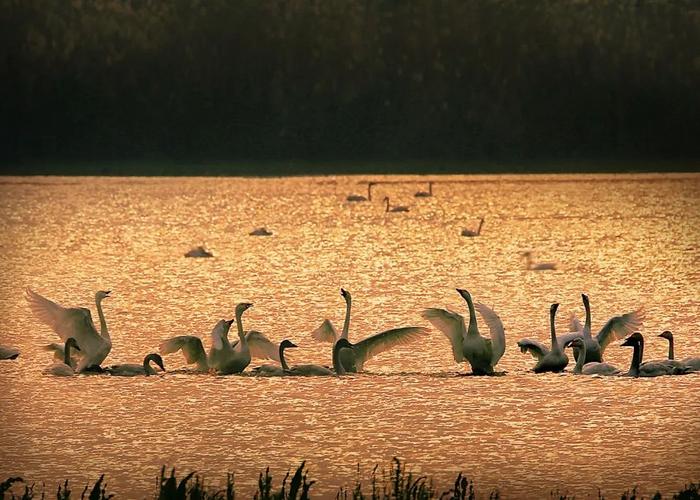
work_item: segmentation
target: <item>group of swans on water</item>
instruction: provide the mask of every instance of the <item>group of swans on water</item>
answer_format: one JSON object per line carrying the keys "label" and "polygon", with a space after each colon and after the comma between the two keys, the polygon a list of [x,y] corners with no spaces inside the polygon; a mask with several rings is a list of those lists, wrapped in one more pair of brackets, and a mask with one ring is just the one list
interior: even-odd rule
{"label": "group of swans on water", "polygon": [[[172,337],[160,343],[158,353],[149,353],[140,364],[122,364],[101,368],[102,363],[111,351],[112,344],[101,302],[111,294],[107,291],[97,291],[95,300],[100,323],[100,332],[95,326],[89,308],[65,308],[27,288],[26,298],[34,315],[58,334],[64,344],[50,344],[46,347],[59,361],[45,369],[45,373],[62,376],[86,372],[97,372],[120,376],[152,375],[156,373],[151,362],[165,372],[162,356],[181,351],[187,364],[193,364],[198,372],[211,372],[223,375],[241,373],[249,366],[253,358],[270,359],[280,364],[266,364],[252,370],[252,375],[265,376],[304,375],[340,375],[362,371],[365,363],[373,357],[396,346],[423,339],[429,332],[427,328],[414,326],[391,329],[368,337],[356,343],[349,342],[349,334],[352,297],[348,291],[340,289],[346,304],[345,318],[340,335],[327,318],[311,335],[315,340],[332,343],[332,367],[310,364],[288,366],[284,354],[286,349],[298,347],[287,338],[277,345],[258,331],[243,331],[242,316],[253,304],[244,302],[236,305],[234,319],[218,321],[210,333],[211,346],[207,353],[200,337],[189,335]],[[591,314],[588,296],[581,294],[586,313],[584,325],[573,317],[569,333],[557,337],[555,330],[556,303],[550,306],[550,348],[535,340],[525,338],[517,341],[521,352],[531,354],[537,361],[532,370],[536,373],[563,371],[570,361],[564,350],[571,346],[576,362],[573,374],[598,375],[622,375],[621,370],[603,361],[603,352],[613,340],[627,338],[622,345],[634,347],[630,369],[624,375],[648,377],[679,374],[700,370],[700,358],[674,359],[673,335],[668,330],[661,334],[669,343],[669,359],[642,362],[644,338],[637,330],[642,327],[643,313],[639,310],[610,318],[595,337],[591,332]],[[474,302],[468,290],[458,289],[458,293],[466,301],[469,313],[468,325],[461,315],[448,309],[428,308],[421,315],[448,338],[456,363],[468,362],[474,375],[492,375],[505,350],[505,330],[499,316],[488,306]],[[489,338],[482,336],[477,325],[477,311],[489,329]],[[235,321],[238,340],[229,341],[229,331]],[[7,351],[16,357],[19,352]]]}

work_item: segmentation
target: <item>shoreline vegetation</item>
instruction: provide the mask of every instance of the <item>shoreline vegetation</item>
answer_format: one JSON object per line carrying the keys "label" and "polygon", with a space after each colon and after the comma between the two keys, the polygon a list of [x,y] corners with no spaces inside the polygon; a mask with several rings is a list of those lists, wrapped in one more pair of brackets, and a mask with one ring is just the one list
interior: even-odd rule
{"label": "shoreline vegetation", "polygon": [[94,0],[90,1],[2,0],[0,59],[4,98],[0,104],[3,134],[0,165],[34,165],[49,162],[151,160],[194,162],[226,160],[391,160],[430,159],[460,162],[534,162],[540,160],[700,160],[700,97],[699,10],[696,0],[445,0],[298,2],[273,0],[201,1]]}
{"label": "shoreline vegetation", "polygon": [[[437,487],[430,477],[412,472],[398,458],[394,458],[388,471],[375,466],[369,478],[357,479],[352,487],[340,487],[334,497],[337,500],[393,500],[474,500],[478,498],[496,500],[501,497],[497,488],[487,492],[477,490],[473,481],[460,472],[456,477],[453,484]],[[178,477],[174,468],[168,473],[164,465],[160,472],[152,498],[159,500],[234,500],[236,496],[234,474],[227,473],[224,485],[213,485],[205,482],[204,477],[194,472]],[[293,473],[289,470],[281,481],[273,479],[268,466],[258,477],[257,490],[250,498],[257,500],[307,500],[315,497],[312,490],[317,481],[310,479],[306,465],[303,461]],[[73,490],[68,480],[59,485],[56,494],[57,500],[67,500],[79,498],[83,500],[108,500],[117,496],[108,492],[104,473],[94,484]],[[26,484],[20,477],[11,477],[0,484],[0,499],[27,500],[51,496],[44,483],[40,490],[36,484]],[[658,491],[650,497],[641,496],[635,487],[622,493],[619,498],[623,500],[660,500],[664,499],[685,500],[700,500],[700,483],[691,482],[675,493],[663,495]],[[550,500],[574,500],[576,496],[566,491],[551,490],[549,496]],[[602,500],[606,497],[598,490],[598,500]]]}

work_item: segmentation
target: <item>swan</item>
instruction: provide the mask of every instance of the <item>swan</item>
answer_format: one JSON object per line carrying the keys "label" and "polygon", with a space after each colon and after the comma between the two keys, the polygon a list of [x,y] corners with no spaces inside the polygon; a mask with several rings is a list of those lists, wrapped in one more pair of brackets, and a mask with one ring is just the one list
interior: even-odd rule
{"label": "swan", "polygon": [[105,371],[111,375],[116,376],[137,376],[146,375],[144,376],[156,375],[156,371],[151,367],[150,363],[153,362],[165,373],[165,369],[163,361],[160,355],[156,353],[152,353],[145,356],[142,364],[124,364],[114,365],[106,368]]}
{"label": "swan", "polygon": [[679,368],[663,362],[657,362],[653,361],[642,363],[644,344],[644,338],[640,332],[635,332],[620,345],[625,346],[632,346],[634,350],[630,367],[627,376],[636,377],[653,377],[667,375],[683,374],[690,370],[689,366]]}
{"label": "swan", "polygon": [[334,345],[332,358],[334,370],[337,375],[345,375],[347,372],[346,368],[342,360],[342,352],[348,353],[351,357],[356,351],[356,344],[351,344],[347,338],[340,338]]}
{"label": "swan", "polygon": [[[239,338],[239,342],[232,345],[229,341],[227,335],[221,338],[223,346],[220,350],[216,344],[214,347],[214,351],[217,356],[218,360],[216,368],[219,374],[226,375],[230,374],[241,373],[250,364],[251,358],[251,353],[246,334],[244,332],[242,324],[242,314],[254,305],[251,303],[238,303],[235,309],[235,319]],[[218,349],[222,352],[217,353]]]}
{"label": "swan", "polygon": [[476,308],[488,325],[491,337],[490,339],[481,336],[478,329],[475,310],[470,293],[462,289],[457,289],[457,291],[467,303],[469,311],[469,325],[465,329],[464,318],[457,313],[448,310],[432,308],[425,309],[421,316],[445,334],[450,341],[455,361],[459,363],[467,359],[474,375],[492,375],[495,367],[505,352],[505,335],[504,328],[500,319],[496,313],[483,304],[477,304]]}
{"label": "swan", "polygon": [[690,357],[680,360],[675,360],[674,355],[674,338],[672,332],[666,330],[658,336],[664,338],[669,342],[668,356],[668,360],[665,362],[672,362],[671,365],[682,367],[682,366],[689,367],[694,371],[700,371],[700,357],[696,357],[694,358]]}
{"label": "swan", "polygon": [[594,375],[602,375],[607,376],[620,374],[620,370],[616,367],[608,363],[596,362],[586,362],[584,365],[584,360],[587,359],[586,353],[587,349],[585,340],[579,337],[574,339],[568,344],[575,349],[579,349],[579,353],[573,373],[575,374]]}
{"label": "swan", "polygon": [[371,189],[374,184],[374,182],[368,182],[368,188],[367,197],[360,195],[352,194],[347,196],[346,201],[350,202],[354,202],[371,201]]}
{"label": "swan", "polygon": [[213,253],[209,251],[203,246],[197,246],[184,254],[185,257],[196,258],[206,258],[213,257]]}
{"label": "swan", "polygon": [[260,227],[255,229],[248,234],[251,236],[271,236],[273,233],[269,231],[264,227]]}
{"label": "swan", "polygon": [[[375,356],[398,345],[406,344],[423,336],[429,332],[423,327],[402,327],[381,332],[366,338],[354,344],[353,351],[342,351],[340,359],[346,371],[351,372],[361,372],[366,362]],[[321,326],[312,333],[312,337],[317,340],[335,343],[341,338],[348,339],[352,298],[350,292],[341,288],[341,293],[346,303],[346,311],[343,328],[339,337],[337,332],[329,320],[325,320]]]}
{"label": "swan", "polygon": [[76,372],[82,372],[94,365],[99,366],[111,351],[112,345],[101,303],[106,298],[110,296],[111,291],[99,291],[94,295],[101,326],[100,334],[96,330],[89,308],[66,308],[50,300],[27,288],[26,293],[26,298],[32,311],[36,317],[55,331],[64,342],[70,337],[74,337],[80,347],[81,355],[75,368]]}
{"label": "swan", "polygon": [[466,228],[462,229],[461,234],[461,236],[468,237],[475,237],[480,235],[481,230],[485,220],[483,217],[480,220],[478,227],[476,231]]}
{"label": "swan", "polygon": [[415,197],[432,197],[433,193],[433,181],[429,181],[428,184],[428,191],[419,191],[414,194]]}
{"label": "swan", "polygon": [[559,304],[554,302],[550,307],[550,323],[551,349],[549,349],[539,342],[535,340],[527,339],[521,339],[517,343],[523,353],[528,352],[538,361],[533,369],[534,373],[553,372],[561,372],[568,364],[569,360],[556,336],[555,329],[555,317]]}
{"label": "swan", "polygon": [[409,208],[406,206],[397,205],[395,206],[391,206],[390,203],[389,197],[385,197],[383,201],[386,203],[385,213],[392,212],[408,212]]}
{"label": "swan", "polygon": [[17,348],[6,346],[0,345],[0,360],[15,359],[19,356],[20,352]]}
{"label": "swan", "polygon": [[522,254],[520,255],[526,258],[526,270],[556,270],[556,263],[542,263],[534,264],[532,261],[532,253],[529,251],[520,253]]}
{"label": "swan", "polygon": [[285,348],[295,348],[299,346],[286,339],[279,344],[279,357],[281,366],[265,364],[252,370],[254,374],[260,376],[282,376],[286,375],[299,376],[315,376],[334,375],[333,371],[326,367],[319,365],[312,364],[296,365],[290,368],[286,362],[284,355]]}
{"label": "swan", "polygon": [[[577,337],[582,337],[586,345],[584,364],[591,362],[602,362],[605,349],[614,340],[624,338],[643,326],[644,312],[642,308],[619,316],[614,316],[608,320],[594,338],[591,334],[591,313],[589,299],[586,294],[581,294],[582,300],[585,310],[585,322],[582,328],[578,319],[572,316],[571,325],[571,333],[558,337],[560,345],[565,345]],[[578,360],[579,348],[575,346],[573,350],[575,359]]]}
{"label": "swan", "polygon": [[65,342],[64,347],[64,361],[55,363],[43,370],[43,374],[48,374],[56,376],[72,376],[76,373],[69,363],[70,361],[70,350],[73,348],[79,351],[81,350],[76,341],[73,337],[69,337]]}

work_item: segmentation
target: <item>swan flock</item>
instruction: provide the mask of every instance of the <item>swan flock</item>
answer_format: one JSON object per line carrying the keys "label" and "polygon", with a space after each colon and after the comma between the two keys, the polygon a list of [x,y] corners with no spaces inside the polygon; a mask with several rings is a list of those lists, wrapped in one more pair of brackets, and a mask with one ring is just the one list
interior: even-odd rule
{"label": "swan flock", "polygon": [[[27,288],[25,297],[34,316],[58,335],[62,342],[48,344],[45,349],[54,353],[55,363],[44,369],[44,373],[59,376],[70,376],[81,373],[102,373],[114,376],[152,376],[158,374],[153,365],[165,372],[164,356],[181,352],[187,365],[193,365],[193,371],[221,375],[241,374],[249,367],[253,358],[272,361],[247,372],[256,376],[328,376],[362,372],[366,363],[379,354],[398,346],[411,344],[414,351],[419,343],[429,342],[430,329],[423,326],[400,327],[372,334],[354,342],[350,340],[352,297],[349,291],[340,288],[346,307],[341,333],[328,318],[309,335],[313,340],[333,344],[329,354],[331,365],[303,364],[290,367],[285,358],[285,350],[299,347],[291,340],[285,339],[277,345],[259,331],[243,329],[243,315],[254,304],[241,301],[234,307],[234,318],[217,320],[209,334],[209,351],[205,350],[202,339],[194,335],[181,335],[164,339],[158,346],[159,353],[148,353],[142,363],[101,366],[112,350],[112,342],[102,304],[110,295],[111,291],[98,291],[95,295],[95,304],[99,319],[100,329],[95,326],[90,309],[79,307],[64,307]],[[572,316],[569,331],[558,336],[554,326],[559,303],[552,304],[549,310],[550,345],[546,345],[535,339],[523,338],[516,342],[520,350],[533,356],[536,362],[532,369],[533,373],[562,372],[569,364],[567,349],[571,349],[576,364],[572,371],[575,375],[650,377],[665,375],[678,375],[700,370],[700,358],[674,359],[674,337],[668,329],[658,336],[669,342],[668,359],[643,362],[644,338],[639,330],[643,327],[644,311],[640,309],[610,318],[594,337],[591,332],[591,309],[588,295],[581,294],[586,316],[584,324]],[[473,301],[471,293],[464,289],[456,289],[468,309],[468,321],[460,314],[449,309],[427,308],[420,315],[447,338],[455,363],[467,363],[473,375],[494,375],[498,364],[506,350],[505,328],[499,315],[485,304]],[[625,339],[621,346],[633,347],[630,368],[625,372],[603,361],[604,352],[614,341]],[[228,335],[235,322],[237,340],[230,340]],[[480,330],[477,313],[483,322]]]}

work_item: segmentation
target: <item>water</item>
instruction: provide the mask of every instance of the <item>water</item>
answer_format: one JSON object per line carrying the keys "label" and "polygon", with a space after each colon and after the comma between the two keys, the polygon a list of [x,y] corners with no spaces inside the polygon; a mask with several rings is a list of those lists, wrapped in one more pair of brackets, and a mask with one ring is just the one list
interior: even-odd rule
{"label": "water", "polygon": [[[413,198],[426,184],[390,184],[374,187],[374,203],[346,204],[345,195],[365,192],[361,177],[266,179],[207,178],[4,178],[0,184],[0,343],[19,346],[23,353],[17,361],[0,362],[0,479],[15,474],[53,486],[66,477],[80,485],[106,472],[109,491],[131,498],[150,495],[161,464],[205,473],[210,482],[223,481],[226,471],[235,471],[238,490],[249,493],[265,465],[280,479],[288,468],[307,458],[316,496],[325,497],[357,478],[357,463],[365,479],[376,462],[386,466],[393,455],[407,460],[410,468],[433,476],[442,487],[463,470],[484,490],[497,486],[506,498],[539,497],[558,487],[580,495],[617,494],[632,486],[669,492],[700,476],[700,375],[639,380],[530,374],[535,361],[519,352],[515,342],[524,335],[547,341],[549,304],[561,302],[557,325],[564,333],[571,311],[582,317],[581,291],[590,294],[595,331],[611,316],[645,306],[646,359],[665,357],[667,342],[654,336],[668,328],[676,335],[676,357],[700,356],[700,175],[668,176],[485,176],[440,178],[467,182],[435,184],[432,199]],[[308,335],[326,316],[341,326],[344,312],[340,286],[354,293],[351,339],[398,326],[426,325],[419,312],[426,307],[445,307],[467,313],[455,287],[469,288],[476,300],[493,306],[506,325],[507,351],[499,366],[506,377],[458,377],[465,369],[454,364],[446,338],[433,329],[427,341],[383,354],[366,364],[367,373],[343,378],[260,379],[175,373],[159,377],[125,379],[96,376],[61,379],[40,374],[52,360],[40,346],[58,337],[32,317],[22,296],[26,285],[62,304],[94,307],[93,293],[101,288],[114,291],[104,306],[114,346],[107,363],[138,362],[165,337],[193,333],[205,338],[218,318],[230,318],[237,301],[254,302],[243,321],[277,341],[288,337],[301,347],[289,353],[290,363],[330,363],[330,346],[316,344]],[[536,260],[558,262],[558,271],[527,272],[518,252],[533,249]],[[613,342],[605,359],[626,369],[632,352]],[[216,254],[214,259],[185,259],[183,253],[203,242]],[[387,194],[394,204],[410,205],[410,213],[384,214],[381,199]],[[460,237],[462,227],[476,228],[480,216],[487,218],[480,238]],[[181,354],[166,356],[167,369],[185,368]],[[273,237],[248,237],[248,232],[261,225],[274,232]]]}

